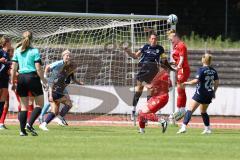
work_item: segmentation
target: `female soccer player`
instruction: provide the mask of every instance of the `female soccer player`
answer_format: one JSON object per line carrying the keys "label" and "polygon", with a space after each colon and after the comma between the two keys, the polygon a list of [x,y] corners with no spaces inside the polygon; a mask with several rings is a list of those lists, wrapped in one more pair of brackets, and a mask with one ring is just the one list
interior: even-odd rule
{"label": "female soccer player", "polygon": [[163,119],[158,118],[155,113],[159,110],[161,109],[167,104],[169,96],[168,97],[169,88],[172,85],[170,80],[168,71],[165,69],[161,69],[157,74],[149,85],[146,85],[146,87],[150,89],[151,93],[150,91],[152,97],[148,100],[147,105],[142,107],[139,112],[138,121],[139,119],[139,133],[145,133],[145,123],[149,120],[153,121],[157,121],[161,123],[162,127],[162,131],[163,133],[166,131],[167,127],[167,121]]}
{"label": "female soccer player", "polygon": [[[159,63],[163,63],[169,67],[170,68],[171,68],[167,61],[167,57],[165,53],[164,52],[164,48],[161,46],[157,44],[157,34],[156,34],[152,32],[149,37],[149,44],[146,44],[136,52],[134,53],[129,50],[128,48],[124,49],[127,54],[131,57],[135,59],[139,58],[140,57],[139,63],[140,69],[137,75],[137,79],[136,90],[133,99],[133,104],[132,102],[133,107],[132,114],[132,118],[134,118],[135,117],[136,107],[140,97],[143,91],[144,86],[141,82],[147,82],[145,83],[150,84],[152,80],[158,72],[158,67]],[[150,94],[149,96],[148,94],[148,100],[151,98]]]}
{"label": "female soccer player", "polygon": [[46,67],[45,72],[51,71],[49,81],[50,86],[49,89],[49,100],[51,107],[51,111],[47,116],[47,117],[44,122],[40,124],[39,128],[45,131],[48,131],[47,124],[49,123],[58,115],[60,103],[65,104],[60,113],[60,116],[64,122],[63,116],[64,117],[71,108],[72,107],[72,103],[68,94],[65,89],[67,85],[72,81],[70,80],[74,80],[74,82],[80,85],[84,84],[82,82],[78,82],[74,77],[74,73],[77,67],[75,63],[70,59],[70,51],[66,50],[62,53],[63,60],[58,61],[53,63]]}
{"label": "female soccer player", "polygon": [[173,47],[172,56],[174,61],[172,62],[174,63],[176,67],[177,83],[177,90],[178,94],[177,101],[177,106],[178,110],[169,117],[170,121],[171,121],[174,123],[179,120],[183,117],[186,111],[185,110],[186,103],[187,99],[185,89],[185,87],[181,85],[181,83],[186,82],[190,75],[190,68],[188,62],[188,57],[187,48],[183,41],[181,40],[179,35],[177,34],[175,30],[171,30],[169,31],[168,32],[168,37],[171,42]]}
{"label": "female soccer player", "polygon": [[8,93],[9,75],[9,70],[11,65],[10,60],[9,52],[8,52],[11,47],[11,40],[7,37],[3,36],[0,41],[0,48],[1,46],[0,53],[0,129],[6,129],[6,127],[4,124],[4,122],[6,115],[8,111]]}
{"label": "female soccer player", "polygon": [[203,66],[198,69],[196,76],[196,78],[190,81],[181,83],[183,86],[188,85],[197,84],[195,93],[191,100],[190,105],[184,117],[183,124],[182,122],[182,126],[180,129],[177,133],[185,133],[186,131],[186,127],[190,120],[193,112],[200,106],[200,110],[201,114],[205,127],[204,132],[203,130],[202,134],[209,134],[211,133],[210,126],[209,116],[207,113],[207,109],[212,100],[212,98],[215,98],[215,95],[219,84],[219,80],[217,72],[211,65],[212,59],[212,55],[211,55],[207,53],[202,56],[202,62]]}
{"label": "female soccer player", "polygon": [[[22,41],[18,44],[13,57],[12,61],[13,61],[11,73],[11,84],[14,86],[11,88],[16,89],[17,93],[20,97],[21,108],[20,117],[20,136],[27,136],[26,129],[34,136],[38,136],[36,132],[32,126],[38,116],[41,112],[41,106],[43,106],[44,100],[42,87],[41,80],[45,88],[47,86],[47,82],[43,75],[43,72],[41,68],[41,60],[39,50],[31,46],[32,37],[32,33],[26,30],[23,34]],[[35,107],[31,115],[30,119],[27,124],[27,109],[29,97],[28,92],[30,92],[34,98],[35,102]],[[17,70],[19,74],[18,76],[17,87],[14,82]]]}

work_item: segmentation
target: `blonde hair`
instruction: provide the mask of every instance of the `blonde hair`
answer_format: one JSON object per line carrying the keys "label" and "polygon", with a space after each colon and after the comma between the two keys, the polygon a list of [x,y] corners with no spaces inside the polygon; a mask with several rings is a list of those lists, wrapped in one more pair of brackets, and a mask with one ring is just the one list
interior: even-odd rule
{"label": "blonde hair", "polygon": [[68,50],[64,50],[62,53],[62,57],[64,57],[65,54],[69,54],[72,53]]}
{"label": "blonde hair", "polygon": [[180,38],[180,36],[176,31],[175,29],[171,29],[167,31],[167,35],[169,39],[170,38],[177,36],[176,37]]}
{"label": "blonde hair", "polygon": [[21,47],[21,52],[23,52],[31,46],[32,34],[30,31],[25,31],[24,33],[23,31],[22,37],[23,37],[21,41],[21,42],[18,43],[16,48],[20,47],[21,45],[22,49]]}
{"label": "blonde hair", "polygon": [[207,65],[211,65],[212,61],[212,55],[208,53],[205,53],[202,57],[202,62]]}
{"label": "blonde hair", "polygon": [[0,48],[6,47],[5,46],[7,42],[8,44],[11,40],[11,39],[5,36],[2,36],[0,40]]}

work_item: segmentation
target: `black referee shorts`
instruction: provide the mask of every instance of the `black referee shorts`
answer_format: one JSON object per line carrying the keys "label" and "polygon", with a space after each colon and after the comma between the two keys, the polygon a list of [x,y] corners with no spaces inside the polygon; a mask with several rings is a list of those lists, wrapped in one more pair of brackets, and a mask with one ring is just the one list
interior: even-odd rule
{"label": "black referee shorts", "polygon": [[158,72],[159,68],[158,70],[158,64],[156,63],[143,63],[139,64],[139,67],[141,67],[137,75],[136,79],[141,82],[151,83],[151,82]]}
{"label": "black referee shorts", "polygon": [[30,72],[32,73],[19,74],[18,78],[17,87],[17,94],[21,97],[26,97],[28,96],[28,92],[30,92],[34,97],[37,96],[43,95],[43,91],[42,86],[40,81],[40,77],[38,76],[36,72]]}

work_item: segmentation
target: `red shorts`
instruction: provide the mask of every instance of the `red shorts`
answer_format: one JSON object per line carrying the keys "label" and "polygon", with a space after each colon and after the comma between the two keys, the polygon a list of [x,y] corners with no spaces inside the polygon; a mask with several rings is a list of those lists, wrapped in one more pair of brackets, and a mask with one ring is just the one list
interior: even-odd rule
{"label": "red shorts", "polygon": [[168,94],[162,94],[164,95],[155,96],[151,97],[148,101],[148,102],[147,106],[149,110],[153,113],[155,113],[162,108],[167,104],[169,98]]}
{"label": "red shorts", "polygon": [[177,83],[182,83],[187,81],[187,80],[190,76],[190,68],[181,68],[183,69],[179,69],[177,72]]}

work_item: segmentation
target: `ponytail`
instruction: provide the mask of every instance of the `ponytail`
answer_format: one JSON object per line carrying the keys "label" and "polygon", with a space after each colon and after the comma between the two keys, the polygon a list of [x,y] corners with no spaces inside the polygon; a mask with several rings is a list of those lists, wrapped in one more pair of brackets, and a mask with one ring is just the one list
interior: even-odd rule
{"label": "ponytail", "polygon": [[19,48],[21,45],[21,52],[24,52],[25,51],[31,46],[32,34],[30,31],[25,31],[27,32],[24,32],[22,36],[24,37],[22,38],[21,42],[18,43],[16,48]]}
{"label": "ponytail", "polygon": [[212,61],[212,55],[208,53],[205,53],[202,57],[203,63],[205,63],[207,65],[211,65]]}

